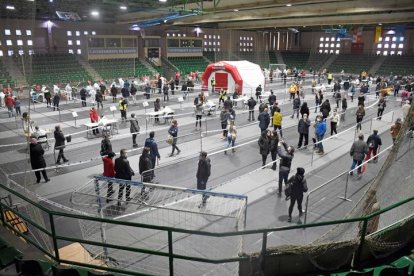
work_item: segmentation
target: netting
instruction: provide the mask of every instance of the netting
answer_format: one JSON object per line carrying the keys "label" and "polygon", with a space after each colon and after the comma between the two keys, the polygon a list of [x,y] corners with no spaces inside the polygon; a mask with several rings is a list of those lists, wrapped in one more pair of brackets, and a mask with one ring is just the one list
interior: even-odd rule
{"label": "netting", "polygon": [[276,70],[277,68],[282,71],[287,68],[286,64],[269,64],[269,70],[271,69]]}
{"label": "netting", "polygon": [[[242,196],[203,191],[132,181],[126,181],[97,177],[72,193],[71,201],[75,208],[87,213],[92,216],[130,222],[180,228],[191,230],[200,230],[212,232],[243,230],[245,222],[246,197]],[[83,238],[87,240],[159,251],[168,252],[168,236],[166,231],[136,227],[124,226],[80,220],[80,227]],[[241,250],[243,243],[241,236],[220,239],[175,232],[172,237],[173,241],[174,253],[197,257],[222,258],[230,256],[236,256]],[[159,275],[168,274],[168,258],[140,253],[125,252],[109,248],[85,245],[85,248],[96,258],[102,259],[110,266],[136,271],[149,272]],[[119,191],[126,184],[124,194],[130,187],[130,200],[118,200]],[[206,204],[202,204],[202,197],[208,197]],[[112,192],[108,189],[109,181],[112,182]]]}

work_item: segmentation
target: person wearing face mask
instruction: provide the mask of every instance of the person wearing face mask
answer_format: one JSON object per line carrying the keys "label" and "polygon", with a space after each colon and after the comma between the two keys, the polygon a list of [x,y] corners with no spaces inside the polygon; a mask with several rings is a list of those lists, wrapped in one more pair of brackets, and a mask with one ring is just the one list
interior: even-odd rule
{"label": "person wearing face mask", "polygon": [[[130,180],[131,180],[133,175],[136,175],[130,166],[129,162],[127,159],[127,153],[125,149],[121,149],[120,153],[120,157],[118,157],[115,161],[115,178],[119,179]],[[131,200],[130,193],[131,193],[131,189],[130,184],[119,183],[118,202],[118,206],[122,205],[121,204],[121,201],[123,197],[123,192],[126,187],[126,200],[127,202]]]}
{"label": "person wearing face mask", "polygon": [[282,186],[284,180],[285,185],[286,185],[290,171],[292,160],[294,156],[294,154],[295,148],[292,146],[288,146],[282,139],[278,144],[278,154],[280,158],[279,174],[279,178],[278,195],[280,197],[282,193]]}

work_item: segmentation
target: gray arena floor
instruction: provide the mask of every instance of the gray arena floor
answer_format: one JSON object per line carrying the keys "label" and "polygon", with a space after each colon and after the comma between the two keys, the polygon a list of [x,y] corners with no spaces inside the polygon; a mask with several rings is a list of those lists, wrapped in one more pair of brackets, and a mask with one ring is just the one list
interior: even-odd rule
{"label": "gray arena floor", "polygon": [[[163,141],[167,137],[167,125],[159,125],[145,124],[145,111],[142,106],[143,98],[139,96],[138,104],[128,108],[128,116],[134,111],[140,120],[141,133],[136,140],[141,147],[150,130],[155,130],[155,135],[160,151],[161,159],[156,170],[156,181],[162,184],[188,188],[195,188],[198,155],[201,149],[211,153],[212,172],[208,185],[213,191],[247,195],[248,199],[246,229],[268,228],[304,223],[304,218],[299,218],[297,207],[294,208],[292,224],[287,223],[287,212],[289,201],[276,195],[278,172],[270,169],[259,169],[261,162],[257,141],[260,131],[255,120],[253,124],[246,119],[248,115],[242,107],[236,107],[236,124],[238,128],[237,148],[235,153],[223,154],[224,142],[220,139],[221,133],[212,131],[220,129],[219,110],[215,116],[203,116],[203,130],[211,130],[201,138],[194,127],[195,119],[192,114],[194,93],[181,105],[177,102],[178,95],[171,96],[167,105],[174,109],[176,114],[187,114],[178,118],[179,126],[179,135],[186,135],[177,142],[183,153],[175,157],[168,157],[171,147]],[[48,171],[51,182],[35,184],[34,173],[14,175],[12,178],[22,185],[42,196],[65,206],[71,206],[70,197],[73,190],[85,184],[94,176],[102,173],[102,165],[99,159],[80,164],[76,163],[99,156],[101,138],[95,137],[87,139],[86,133],[73,136],[65,151],[65,155],[70,161],[69,165],[56,170]],[[345,193],[346,174],[309,196],[307,223],[339,219],[345,216],[358,200],[366,189],[368,181],[377,174],[384,159],[380,159],[379,164],[368,164],[368,169],[361,179],[349,177],[347,196],[352,202],[337,198]],[[348,153],[355,136],[355,130],[349,130],[325,142],[325,156],[312,155],[312,148],[296,150],[292,166],[293,173],[299,165],[306,168],[309,191],[351,168],[351,159]],[[51,111],[42,104],[38,104],[31,111],[31,117],[41,128],[53,128],[56,124],[60,124],[65,134],[74,133],[85,130],[84,124],[89,122],[89,107],[82,109],[80,102],[75,103],[62,101],[62,112]],[[384,149],[391,144],[391,138],[388,131],[392,121],[401,116],[400,103],[391,96],[382,120],[369,120],[376,117],[376,105],[366,110],[365,122],[362,126],[362,131],[367,137],[373,129],[378,129],[381,134]],[[327,231],[328,227],[310,229],[268,233],[268,246],[310,243]],[[283,115],[283,135],[286,142],[296,147],[298,141],[297,128],[297,119],[290,119],[292,106],[285,94],[284,86],[277,82],[266,88],[275,90]],[[8,174],[30,170],[27,160],[26,145],[0,147],[0,167]],[[21,119],[8,118],[7,111],[3,107],[0,111],[0,145],[24,143]],[[356,99],[352,104],[349,100],[345,121],[341,122],[337,131],[341,132],[355,125],[355,117]],[[79,236],[79,226],[61,219],[61,223],[57,223],[57,231],[60,235]],[[259,251],[261,247],[261,235],[250,235],[245,238],[243,250],[247,252]],[[133,149],[130,135],[126,135],[112,140],[113,149],[118,153],[121,148]],[[128,158],[134,170],[138,170],[139,151],[131,151]],[[108,96],[103,108],[109,119],[113,116],[108,107],[116,105]],[[49,166],[54,164],[53,141],[52,146],[44,155]],[[238,269],[231,265],[222,265],[219,271],[226,271],[224,275],[234,273]],[[182,264],[178,275],[185,275],[196,264]],[[129,123],[119,123],[119,134],[129,134]],[[309,106],[314,106],[314,97],[307,87],[305,96]],[[71,114],[74,110],[78,113],[77,128]],[[375,104],[375,96],[368,96],[369,100],[366,106]],[[336,106],[331,96],[328,92],[325,98],[330,98],[331,106]],[[209,99],[218,104],[218,97],[210,95]],[[23,113],[28,110],[27,101],[22,108]],[[312,108],[310,119],[314,119],[316,114]],[[203,265],[206,270],[212,269],[210,265]],[[115,118],[120,119],[120,114],[115,111]],[[329,137],[329,124],[325,137]],[[210,257],[209,252],[204,252],[205,256]],[[154,257],[151,263],[159,261]],[[134,177],[139,181],[139,173]],[[151,106],[154,96],[149,101]],[[255,115],[258,116],[257,105]],[[306,194],[303,205],[305,208]],[[191,242],[184,246],[191,246]]]}

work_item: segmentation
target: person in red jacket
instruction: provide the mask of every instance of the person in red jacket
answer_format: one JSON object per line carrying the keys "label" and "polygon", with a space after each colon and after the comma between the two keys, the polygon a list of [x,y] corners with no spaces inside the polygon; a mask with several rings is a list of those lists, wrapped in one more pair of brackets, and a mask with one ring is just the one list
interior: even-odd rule
{"label": "person in red jacket", "polygon": [[[109,152],[108,155],[107,155],[102,158],[103,162],[104,168],[103,176],[107,177],[112,178],[115,176],[114,163],[113,158],[115,155],[115,153],[113,152]],[[108,181],[107,200],[106,199],[107,203],[110,201],[110,198],[114,192],[113,187],[113,183],[110,181]]]}
{"label": "person in red jacket", "polygon": [[8,110],[8,112],[9,118],[14,116],[14,113],[13,109],[14,111],[15,102],[12,96],[8,95],[9,96],[6,96],[5,100],[5,104]]}
{"label": "person in red jacket", "polygon": [[[92,123],[98,123],[99,119],[99,115],[97,111],[94,107],[92,107],[89,112],[89,115]],[[95,135],[99,134],[99,129],[97,127],[93,127],[92,130],[93,134]]]}

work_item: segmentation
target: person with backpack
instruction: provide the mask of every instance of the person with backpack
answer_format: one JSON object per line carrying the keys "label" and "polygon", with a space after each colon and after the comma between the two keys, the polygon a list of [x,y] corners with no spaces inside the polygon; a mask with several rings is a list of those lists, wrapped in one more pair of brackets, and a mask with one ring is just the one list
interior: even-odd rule
{"label": "person with backpack", "polygon": [[136,117],[135,118],[135,113],[133,113],[131,114],[130,125],[130,132],[132,135],[133,147],[136,148],[138,147],[138,144],[136,142],[136,138],[140,130],[139,122],[138,121]]}
{"label": "person with backpack", "polygon": [[295,204],[297,201],[299,213],[299,217],[301,217],[303,213],[302,207],[303,197],[303,193],[305,193],[308,191],[307,182],[304,176],[305,172],[305,169],[301,167],[297,167],[297,172],[294,176],[290,177],[287,183],[288,183],[290,191],[289,195],[286,196],[287,200],[290,196],[290,203],[288,211],[288,222],[292,222],[292,212]]}
{"label": "person with backpack", "polygon": [[270,143],[269,148],[272,160],[273,163],[271,168],[272,168],[275,172],[277,163],[275,162],[277,157],[277,152],[278,148],[279,138],[277,131],[273,130],[271,133],[269,129],[268,134],[268,136],[270,140]]}
{"label": "person with backpack", "polygon": [[278,143],[278,155],[280,158],[279,170],[278,191],[278,196],[281,198],[283,181],[284,181],[285,185],[287,184],[289,173],[290,173],[291,165],[294,155],[295,150],[293,146],[288,146],[283,140]]}
{"label": "person with backpack", "polygon": [[374,158],[372,162],[377,163],[377,155],[379,151],[380,146],[382,145],[382,141],[379,135],[378,134],[378,130],[373,130],[373,134],[372,134],[368,137],[367,142],[369,149],[366,158],[367,159],[369,160],[371,158],[371,154],[373,154]]}
{"label": "person with backpack", "polygon": [[116,102],[117,92],[117,87],[116,89],[115,84],[113,84],[110,91],[112,96],[113,102],[114,103]]}
{"label": "person with backpack", "polygon": [[309,131],[309,128],[311,123],[309,119],[308,120],[308,116],[306,113],[302,116],[304,117],[300,119],[298,125],[298,129],[299,137],[298,148],[299,150],[302,146],[302,141],[304,145],[306,148],[308,144]]}
{"label": "person with backpack", "polygon": [[335,95],[335,99],[338,110],[341,102],[341,95],[340,91],[336,91],[334,95]]}

